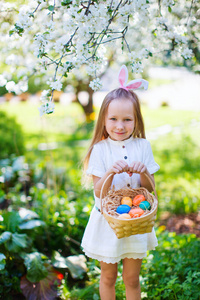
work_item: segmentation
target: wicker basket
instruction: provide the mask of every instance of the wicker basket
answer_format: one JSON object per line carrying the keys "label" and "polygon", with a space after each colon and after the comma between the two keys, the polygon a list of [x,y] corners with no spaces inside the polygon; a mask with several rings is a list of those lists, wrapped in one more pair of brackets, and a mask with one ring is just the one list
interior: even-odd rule
{"label": "wicker basket", "polygon": [[[117,195],[116,200],[114,195],[115,191],[113,190],[109,191],[107,195],[103,199],[102,197],[104,186],[107,181],[113,174],[110,174],[106,179],[103,184],[101,190],[100,198],[101,202],[101,212],[115,233],[118,239],[125,237],[130,237],[128,236],[139,234],[150,233],[152,230],[155,222],[157,210],[158,203],[157,196],[154,185],[151,179],[145,174],[150,182],[154,192],[155,196],[149,192],[146,188],[130,189],[132,188],[123,188],[117,191]],[[106,205],[108,210],[109,202],[112,198],[112,208],[113,206],[113,201],[116,209],[120,204],[120,202],[123,197],[126,196],[133,198],[139,194],[144,195],[146,199],[151,205],[151,210],[147,211],[141,216],[136,218],[130,219],[121,219],[117,218],[118,213],[114,210],[108,213],[106,207]]]}

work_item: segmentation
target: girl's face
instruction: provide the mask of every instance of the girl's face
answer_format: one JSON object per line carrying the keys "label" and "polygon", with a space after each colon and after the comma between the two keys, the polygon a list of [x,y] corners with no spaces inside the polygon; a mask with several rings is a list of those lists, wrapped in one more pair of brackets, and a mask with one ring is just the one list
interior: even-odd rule
{"label": "girl's face", "polygon": [[109,136],[112,140],[121,141],[128,139],[132,134],[134,129],[134,112],[133,103],[128,99],[116,99],[112,100],[108,107],[108,109],[105,118],[105,127],[107,132]]}

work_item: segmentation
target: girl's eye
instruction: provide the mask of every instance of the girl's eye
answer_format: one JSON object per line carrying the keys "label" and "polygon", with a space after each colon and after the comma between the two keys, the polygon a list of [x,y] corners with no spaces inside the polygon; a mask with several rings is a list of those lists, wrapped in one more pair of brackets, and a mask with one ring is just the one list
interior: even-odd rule
{"label": "girl's eye", "polygon": [[116,118],[110,118],[110,120],[116,120]]}
{"label": "girl's eye", "polygon": [[133,121],[130,119],[125,119],[125,121]]}

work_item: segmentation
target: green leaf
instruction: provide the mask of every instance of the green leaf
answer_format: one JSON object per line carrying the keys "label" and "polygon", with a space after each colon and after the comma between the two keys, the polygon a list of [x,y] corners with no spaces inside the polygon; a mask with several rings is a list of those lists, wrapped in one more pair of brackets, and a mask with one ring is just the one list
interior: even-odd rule
{"label": "green leaf", "polygon": [[10,30],[9,32],[9,36],[12,36],[13,35],[15,31],[14,30]]}
{"label": "green leaf", "polygon": [[19,213],[19,214],[21,218],[21,220],[26,221],[24,220],[38,219],[39,217],[39,215],[35,212],[25,208],[20,208]]}
{"label": "green leaf", "polygon": [[33,229],[40,226],[44,226],[45,224],[43,221],[39,220],[31,220],[25,223],[20,224],[19,227],[19,228],[23,230],[24,229]]}
{"label": "green leaf", "polygon": [[70,256],[66,258],[60,255],[58,251],[57,253],[55,250],[52,260],[53,266],[57,268],[65,268],[69,269],[71,276],[75,279],[82,278],[85,273],[87,272],[86,259],[84,255],[78,255]]}
{"label": "green leaf", "polygon": [[71,3],[72,3],[71,0],[63,0],[61,3],[62,6],[68,6],[68,8]]}
{"label": "green leaf", "polygon": [[25,256],[25,260],[24,262],[27,269],[27,279],[31,282],[38,282],[43,279],[48,275],[48,272],[45,266],[44,267],[44,262],[43,262],[41,253],[37,252],[33,252],[33,253],[28,254]]}
{"label": "green leaf", "polygon": [[5,231],[5,233],[4,231],[0,237],[0,244],[2,244],[7,241],[11,238],[12,234],[11,232]]}
{"label": "green leaf", "polygon": [[5,263],[6,256],[2,253],[0,253],[0,271],[4,269],[5,268],[6,262]]}
{"label": "green leaf", "polygon": [[21,219],[18,212],[14,211],[10,212],[7,212],[3,214],[3,225],[5,226],[6,230],[15,233],[20,223]]}
{"label": "green leaf", "polygon": [[55,9],[53,5],[50,5],[48,8],[49,11],[54,11],[54,9]]}
{"label": "green leaf", "polygon": [[21,250],[22,248],[26,248],[27,246],[27,236],[26,234],[22,234],[14,233],[15,234],[11,234],[11,238],[5,243],[5,247],[6,247],[8,251],[17,252]]}

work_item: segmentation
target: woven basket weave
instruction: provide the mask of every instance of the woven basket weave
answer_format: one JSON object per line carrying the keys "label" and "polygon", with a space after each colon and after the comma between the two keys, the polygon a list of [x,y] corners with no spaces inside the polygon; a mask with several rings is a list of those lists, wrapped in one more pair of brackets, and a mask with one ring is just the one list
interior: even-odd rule
{"label": "woven basket weave", "polygon": [[[150,182],[154,192],[155,196],[148,191],[147,189],[142,187],[137,189],[123,188],[117,191],[117,196],[115,199],[115,191],[112,190],[108,192],[106,196],[103,199],[102,197],[104,186],[107,181],[113,174],[110,174],[104,182],[102,186],[100,198],[101,202],[101,212],[115,233],[118,239],[125,237],[130,237],[128,236],[139,234],[150,233],[152,230],[155,222],[158,204],[157,195],[154,185],[151,179],[145,174]],[[133,198],[139,194],[144,195],[146,200],[151,204],[151,210],[147,211],[141,216],[136,218],[128,219],[121,219],[117,218],[118,215],[115,210],[120,204],[122,198],[126,196]],[[114,204],[115,209],[111,211],[108,209],[110,200],[112,201],[112,209]]]}

